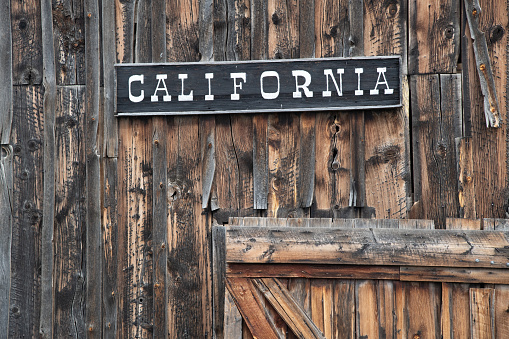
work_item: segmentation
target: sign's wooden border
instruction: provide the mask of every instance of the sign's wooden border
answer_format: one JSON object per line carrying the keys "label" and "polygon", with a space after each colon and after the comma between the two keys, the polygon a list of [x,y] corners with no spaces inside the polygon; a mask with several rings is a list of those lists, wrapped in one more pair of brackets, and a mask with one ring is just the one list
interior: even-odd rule
{"label": "sign's wooden border", "polygon": [[[402,107],[402,64],[400,56],[377,56],[373,57],[297,59],[283,60],[265,60],[205,62],[161,63],[148,64],[132,63],[115,65],[115,116],[191,115],[200,114],[251,113],[304,111],[359,110]],[[306,70],[315,79],[308,88],[314,88],[314,96],[308,98],[303,88],[296,89],[297,83],[302,86],[304,77],[293,76],[292,66]],[[378,62],[382,62],[382,67],[387,66],[387,79],[391,78],[391,95],[384,94],[384,85],[378,85],[378,81],[382,82],[386,78],[385,70],[382,78],[377,71]],[[230,79],[231,72],[246,72],[251,81],[246,82],[239,78],[235,80]],[[278,97],[272,99],[263,99],[261,93],[263,85],[268,95],[278,92]],[[356,73],[355,69],[362,66],[367,68],[362,75],[362,86],[359,82],[361,75]],[[231,100],[230,96],[235,91],[240,93],[240,100]],[[371,95],[370,90],[374,86],[379,89],[380,95]],[[214,78],[205,79],[205,74],[216,71]],[[272,73],[267,75],[264,86],[260,76],[267,72]],[[324,75],[324,68],[332,69],[334,74]],[[215,93],[215,98],[207,102],[205,96]],[[361,88],[364,94],[356,96],[356,88]],[[274,81],[276,71],[281,73],[277,78],[277,90]],[[298,91],[302,97],[297,99],[291,95]],[[342,83],[342,96],[338,95],[340,85],[334,81]],[[328,97],[322,95],[322,91],[329,91],[332,95]],[[338,68],[344,68],[344,74],[336,74]],[[136,80],[131,81],[131,76],[137,76]],[[180,78],[181,73],[185,73],[185,77]],[[152,96],[158,100],[152,102]],[[394,87],[395,79],[399,80]],[[161,79],[155,77],[163,75]]]}

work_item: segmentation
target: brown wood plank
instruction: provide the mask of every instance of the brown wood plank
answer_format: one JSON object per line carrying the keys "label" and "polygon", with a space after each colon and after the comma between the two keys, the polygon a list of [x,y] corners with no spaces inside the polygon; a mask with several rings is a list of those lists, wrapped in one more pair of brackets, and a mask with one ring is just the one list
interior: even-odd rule
{"label": "brown wood plank", "polygon": [[168,284],[167,267],[167,260],[168,218],[167,214],[168,208],[168,195],[167,190],[168,186],[167,171],[167,136],[169,132],[168,119],[156,117],[153,120],[152,142],[153,166],[153,209],[152,213],[153,231],[153,239],[152,243],[153,249],[153,301],[154,311],[153,328],[152,332],[154,337],[163,338],[167,338],[168,334],[167,293]]}
{"label": "brown wood plank", "polygon": [[481,228],[481,219],[474,219],[454,218],[447,218],[446,221],[446,229],[457,230],[463,229],[476,230],[480,230]]}
{"label": "brown wood plank", "polygon": [[465,284],[456,284],[442,283],[442,303],[441,312],[442,334],[442,339],[465,338],[470,338],[470,318],[469,305],[470,301],[469,296],[469,285]]}
{"label": "brown wood plank", "polygon": [[258,295],[256,289],[248,278],[228,278],[226,281],[226,285],[228,289],[252,334],[256,338],[283,338],[277,331],[271,317],[270,317]]}
{"label": "brown wood plank", "polygon": [[[422,266],[463,267],[478,267],[505,268],[508,261],[508,254],[505,248],[508,244],[507,232],[499,231],[494,232],[463,230],[459,231],[443,230],[352,229],[276,227],[264,228],[240,227],[228,226],[227,231],[227,262],[232,263],[300,263],[329,264],[341,262],[341,264],[398,265]],[[301,253],[307,253],[306,258],[302,257]]]}
{"label": "brown wood plank", "polygon": [[483,221],[483,229],[486,230],[491,230],[504,231],[509,230],[509,221],[508,219],[494,218],[485,218],[481,221]]}
{"label": "brown wood plank", "polygon": [[204,337],[208,333],[212,333],[212,314],[209,310],[212,302],[210,266],[211,262],[211,250],[207,239],[210,239],[210,216],[203,213],[200,194],[201,190],[201,141],[199,136],[205,134],[199,132],[200,124],[198,117],[178,117],[169,132],[168,163],[168,194],[169,206],[168,223],[169,227],[168,242],[169,250],[167,267],[169,275],[168,304],[168,328],[173,329],[170,333],[170,338],[177,338],[186,333],[192,337]]}
{"label": "brown wood plank", "polygon": [[5,51],[0,57],[0,77],[4,79],[4,83],[0,90],[0,111],[4,113],[0,116],[0,191],[2,192],[0,196],[0,214],[4,216],[0,222],[0,237],[4,239],[0,245],[0,306],[0,335],[8,337],[9,333],[9,311],[11,307],[10,303],[11,275],[12,242],[14,209],[13,192],[14,177],[13,172],[13,149],[11,144],[11,132],[13,125],[13,90],[12,86],[13,82],[12,71],[12,53],[11,49],[12,43],[10,0],[5,0],[0,3],[0,5],[3,10],[0,14],[0,50]]}
{"label": "brown wood plank", "polygon": [[180,62],[184,61],[191,62],[200,60],[199,45],[199,5],[198,0],[186,0],[182,1],[172,1],[167,3],[166,10],[166,17],[168,23],[166,27],[167,43],[167,55],[168,61],[175,62]]}
{"label": "brown wood plank", "polygon": [[460,45],[460,1],[456,0],[440,1],[436,0],[424,2],[413,0],[409,2],[409,74],[444,73],[455,73],[459,55]]}
{"label": "brown wood plank", "polygon": [[355,337],[356,326],[355,303],[355,282],[352,280],[334,280],[333,301],[334,309],[333,322],[334,338],[342,338],[347,339]]}
{"label": "brown wood plank", "polygon": [[40,230],[42,218],[43,198],[40,193],[43,189],[43,128],[44,124],[43,105],[43,90],[41,86],[16,86],[13,90],[13,110],[12,137],[13,170],[12,203],[13,213],[12,232],[12,250],[10,250],[10,262],[12,275],[7,275],[11,281],[10,302],[9,325],[9,337],[29,337],[36,336],[39,332],[40,317],[39,313],[41,298],[39,263],[41,259],[41,234]]}
{"label": "brown wood plank", "polygon": [[310,295],[310,299],[311,319],[327,338],[331,338],[333,330],[333,282],[323,279],[319,279],[317,280],[312,280],[309,293]]}
{"label": "brown wood plank", "polygon": [[[254,284],[263,294],[297,337],[302,338],[325,338],[325,337],[321,330],[315,325],[311,319],[297,303],[291,295],[289,290],[278,279],[271,278],[252,279]],[[324,300],[324,308],[328,303]],[[329,314],[332,315],[332,311],[331,309]],[[328,306],[332,306],[329,302]]]}
{"label": "brown wood plank", "polygon": [[103,206],[102,211],[103,239],[103,303],[103,321],[105,326],[103,334],[104,338],[115,338],[117,334],[118,309],[117,300],[119,282],[117,268],[120,261],[120,254],[118,248],[118,231],[119,227],[118,222],[118,199],[119,201],[118,165],[117,158],[103,158],[102,168],[103,172],[102,201]]}
{"label": "brown wood plank", "polygon": [[495,290],[490,288],[470,288],[470,310],[471,316],[470,320],[471,330],[471,339],[491,338],[495,338],[495,314],[494,310],[495,304]]}
{"label": "brown wood plank", "polygon": [[[41,14],[41,2],[34,0],[19,2],[11,1],[11,19],[6,18],[6,23],[10,22],[12,33],[12,80],[15,85],[28,85],[41,84],[43,80],[43,36],[45,30],[41,29],[44,18]],[[2,9],[5,11],[9,8]],[[51,12],[47,14],[51,15]]]}
{"label": "brown wood plank", "polygon": [[84,259],[82,255],[84,251],[85,217],[86,204],[82,201],[76,201],[76,197],[84,196],[86,190],[84,173],[86,168],[84,139],[85,87],[60,87],[57,92],[57,103],[55,131],[56,142],[55,183],[56,205],[55,205],[54,264],[57,269],[55,280],[55,302],[54,337],[64,337],[72,333],[76,336],[85,335],[85,320],[83,316],[86,304],[79,302],[85,298],[85,282],[83,269]]}
{"label": "brown wood plank", "polygon": [[136,336],[146,332],[147,319],[151,319],[152,308],[151,293],[145,289],[152,281],[152,258],[149,252],[151,245],[151,240],[149,236],[152,232],[151,214],[152,204],[152,120],[144,119],[120,119],[119,124],[120,147],[119,158],[119,196],[118,209],[123,212],[119,214],[119,253],[129,253],[129,255],[123,255],[118,268],[118,277],[119,281],[118,296],[119,317],[118,330],[120,336]]}
{"label": "brown wood plank", "polygon": [[400,275],[401,281],[425,281],[448,282],[471,283],[482,283],[503,284],[509,280],[509,273],[507,269],[476,268],[477,269],[440,267],[401,267]]}
{"label": "brown wood plank", "polygon": [[[225,252],[226,248],[225,243],[225,231],[223,226],[214,226],[212,230],[212,250],[213,298],[213,316],[214,336],[217,338],[225,338],[225,317],[228,316],[230,309],[225,309],[225,289],[226,269]],[[227,323],[226,327],[230,327],[235,324]],[[231,319],[231,321],[235,321],[235,319]],[[232,333],[226,333],[229,334],[234,334]]]}
{"label": "brown wood plank", "polygon": [[411,91],[416,94],[412,102],[413,118],[413,134],[414,154],[415,200],[421,202],[423,210],[422,218],[435,220],[438,228],[445,228],[445,217],[457,217],[459,211],[456,156],[455,151],[455,137],[461,137],[461,107],[459,99],[460,79],[457,75],[445,75],[439,76],[431,75],[429,76],[415,76],[411,78]]}
{"label": "brown wood plank", "polygon": [[505,285],[503,286],[496,286],[495,289],[495,338],[500,339],[505,338],[509,336],[509,311],[508,313],[509,305],[509,286]]}
{"label": "brown wood plank", "polygon": [[54,294],[54,252],[53,241],[55,217],[54,205],[55,203],[55,121],[56,99],[55,58],[53,42],[53,31],[52,27],[53,21],[50,3],[41,3],[41,22],[43,53],[43,66],[44,70],[43,77],[44,99],[43,98],[44,124],[43,138],[44,142],[43,185],[43,202],[41,240],[41,298],[40,321],[40,333],[43,338],[51,338],[53,335],[53,316],[54,310],[53,306]]}
{"label": "brown wood plank", "polygon": [[379,314],[378,303],[379,297],[377,294],[377,286],[376,282],[367,280],[356,281],[356,287],[355,291],[356,299],[356,306],[357,322],[356,326],[359,337],[374,338],[380,338],[379,327]]}
{"label": "brown wood plank", "polygon": [[[54,42],[56,58],[57,84],[63,85],[85,84],[85,67],[84,63],[85,51],[85,42],[84,38],[85,26],[84,9],[82,0],[59,0],[53,3],[54,33]],[[114,16],[111,23],[112,34],[114,32]],[[115,10],[112,6],[111,10]]]}
{"label": "brown wood plank", "polygon": [[[472,138],[473,170],[472,177],[475,188],[476,218],[505,218],[506,204],[509,197],[508,192],[504,189],[507,178],[507,133],[506,128],[487,128],[483,105],[484,99],[481,92],[477,67],[473,52],[469,29],[466,29],[467,35],[467,51],[463,55],[463,72],[468,74],[468,82],[464,82],[464,89],[467,94],[464,106],[467,112],[470,112],[471,124],[470,134]],[[500,115],[501,121],[507,121],[507,104],[502,104],[507,94],[507,58],[499,56],[505,55],[508,42],[508,35],[504,34],[488,42],[488,48],[496,90],[500,105]],[[479,29],[484,32],[489,32],[497,27],[507,27],[509,20],[506,11],[500,8],[506,8],[506,2],[499,0],[494,1],[482,0],[478,2],[481,9],[479,16]]]}
{"label": "brown wood plank", "polygon": [[459,216],[465,218],[477,218],[476,207],[476,199],[473,160],[472,146],[473,148],[472,137],[456,138],[456,147],[458,166],[458,188]]}

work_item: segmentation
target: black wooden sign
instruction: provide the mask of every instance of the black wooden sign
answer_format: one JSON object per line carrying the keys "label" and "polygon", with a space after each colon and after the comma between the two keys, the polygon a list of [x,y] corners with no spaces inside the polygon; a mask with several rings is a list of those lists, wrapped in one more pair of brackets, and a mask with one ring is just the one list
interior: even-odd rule
{"label": "black wooden sign", "polygon": [[401,78],[399,57],[365,57],[361,58],[338,58],[227,62],[147,64],[116,64],[116,115],[169,115],[293,111],[310,111],[388,108],[401,106]]}

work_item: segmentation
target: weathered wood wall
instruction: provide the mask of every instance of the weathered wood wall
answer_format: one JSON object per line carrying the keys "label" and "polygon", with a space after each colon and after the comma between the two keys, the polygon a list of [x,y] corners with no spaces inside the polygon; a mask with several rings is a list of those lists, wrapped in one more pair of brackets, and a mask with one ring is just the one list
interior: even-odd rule
{"label": "weathered wood wall", "polygon": [[[486,34],[502,119],[501,128],[487,128],[476,62],[462,1],[348,0],[101,0],[0,0],[0,239],[0,337],[113,337],[198,338],[213,336],[213,303],[211,225],[227,223],[229,217],[329,218],[430,219],[439,228],[472,225],[477,229],[491,225],[470,219],[507,218],[509,209],[507,115],[509,2],[502,0],[480,0],[479,25]],[[373,111],[130,118],[114,118],[114,64],[134,62],[199,61],[347,56],[400,55],[403,61],[403,108]],[[507,338],[507,287],[490,285],[471,290],[462,284],[410,283],[370,280],[291,279],[284,282],[326,334],[376,337],[381,327],[369,327],[383,321],[386,327],[396,326],[391,317],[393,298],[404,305],[405,333],[440,333],[440,327],[469,332],[461,327],[466,306],[479,304],[475,317],[496,317],[496,338]],[[225,335],[230,338],[250,335],[233,303],[227,301]],[[341,313],[348,322],[323,317]],[[465,218],[465,222],[448,223],[446,218]],[[320,303],[335,297],[339,303]],[[449,313],[450,323],[442,321]]]}

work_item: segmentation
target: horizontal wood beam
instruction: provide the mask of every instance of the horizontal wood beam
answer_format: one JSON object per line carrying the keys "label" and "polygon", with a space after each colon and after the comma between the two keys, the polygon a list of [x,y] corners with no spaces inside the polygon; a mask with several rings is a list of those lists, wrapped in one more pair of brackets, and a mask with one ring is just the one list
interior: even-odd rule
{"label": "horizontal wood beam", "polygon": [[462,267],[491,268],[504,268],[509,270],[509,232],[499,231],[395,229],[355,229],[298,227],[258,227],[226,226],[226,263],[319,264],[367,265]]}
{"label": "horizontal wood beam", "polygon": [[447,282],[466,283],[473,284],[477,283],[492,284],[507,284],[509,280],[509,269],[499,269],[477,268],[472,269],[468,268],[435,267],[400,267],[400,281],[418,281],[441,282]]}

